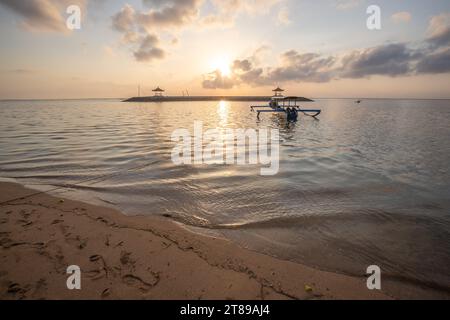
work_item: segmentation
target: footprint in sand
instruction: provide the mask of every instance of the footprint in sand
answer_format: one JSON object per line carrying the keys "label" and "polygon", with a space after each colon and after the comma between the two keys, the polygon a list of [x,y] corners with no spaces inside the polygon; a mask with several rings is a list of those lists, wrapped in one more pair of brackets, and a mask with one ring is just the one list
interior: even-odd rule
{"label": "footprint in sand", "polygon": [[107,266],[105,261],[101,255],[94,255],[90,256],[89,261],[93,263],[97,268],[86,272],[87,276],[93,280],[97,280],[100,279],[104,277],[108,278],[108,271]]}
{"label": "footprint in sand", "polygon": [[122,277],[122,281],[127,285],[138,289],[143,292],[147,292],[152,288],[158,284],[159,280],[159,276],[158,274],[150,273],[152,279],[144,281],[142,278],[133,274],[127,274]]}
{"label": "footprint in sand", "polygon": [[112,291],[108,288],[104,290],[101,295],[102,298],[106,298],[110,296],[111,292]]}
{"label": "footprint in sand", "polygon": [[8,286],[7,293],[8,294],[15,296],[16,297],[17,295],[19,299],[21,299],[25,298],[25,294],[30,290],[30,286],[28,286],[22,287],[20,284],[16,283],[12,283]]}
{"label": "footprint in sand", "polygon": [[33,222],[25,219],[18,219],[16,222],[16,224],[20,224],[23,227],[29,226],[33,224]]}
{"label": "footprint in sand", "polygon": [[0,239],[0,246],[4,249],[9,249],[13,247],[22,246],[28,246],[32,248],[39,249],[41,249],[45,247],[45,243],[39,242],[35,243],[23,242],[15,242],[11,239],[6,237]]}
{"label": "footprint in sand", "polygon": [[79,236],[75,236],[77,237],[68,237],[65,239],[67,243],[75,245],[77,248],[81,250],[85,248],[87,244],[87,239],[83,239]]}
{"label": "footprint in sand", "polygon": [[96,220],[106,224],[110,223],[109,222],[109,221],[102,217],[97,217],[97,219]]}
{"label": "footprint in sand", "polygon": [[131,259],[131,253],[126,251],[122,251],[120,257],[120,261],[122,265],[132,265],[132,267],[135,263],[135,260]]}

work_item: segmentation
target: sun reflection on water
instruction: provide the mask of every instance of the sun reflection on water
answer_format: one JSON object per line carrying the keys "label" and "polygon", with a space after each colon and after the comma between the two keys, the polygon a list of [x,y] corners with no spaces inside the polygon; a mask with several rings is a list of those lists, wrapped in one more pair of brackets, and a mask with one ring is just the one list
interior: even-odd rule
{"label": "sun reflection on water", "polygon": [[229,102],[221,100],[218,105],[217,111],[220,121],[220,127],[226,127],[228,123],[228,111],[230,106]]}

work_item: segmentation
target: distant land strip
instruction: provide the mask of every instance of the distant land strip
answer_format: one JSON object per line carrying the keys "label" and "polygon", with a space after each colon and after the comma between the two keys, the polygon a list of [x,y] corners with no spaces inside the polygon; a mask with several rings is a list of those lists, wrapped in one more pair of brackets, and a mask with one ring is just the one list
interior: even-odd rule
{"label": "distant land strip", "polygon": [[[161,97],[149,96],[144,97],[133,97],[122,101],[125,102],[187,102],[210,101],[225,101],[256,102],[266,102],[270,101],[272,97],[268,96],[165,96]],[[296,101],[313,102],[313,100],[303,97],[297,97]]]}

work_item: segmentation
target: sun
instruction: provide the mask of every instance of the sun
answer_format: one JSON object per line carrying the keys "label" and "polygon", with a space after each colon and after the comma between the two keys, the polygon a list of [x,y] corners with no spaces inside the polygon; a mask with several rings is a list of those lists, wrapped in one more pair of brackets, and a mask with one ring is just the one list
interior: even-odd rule
{"label": "sun", "polygon": [[214,69],[215,70],[219,70],[223,77],[224,76],[229,76],[231,73],[231,65],[230,61],[226,58],[222,57],[215,59],[212,65]]}

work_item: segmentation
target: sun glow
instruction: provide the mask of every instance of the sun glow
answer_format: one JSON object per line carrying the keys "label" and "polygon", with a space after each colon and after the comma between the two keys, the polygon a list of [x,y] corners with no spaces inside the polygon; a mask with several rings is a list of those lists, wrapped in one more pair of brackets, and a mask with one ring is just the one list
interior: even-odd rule
{"label": "sun glow", "polygon": [[229,59],[223,57],[219,57],[221,58],[217,58],[212,64],[212,67],[216,70],[220,71],[220,73],[224,76],[229,76],[231,73],[231,64],[229,61]]}

